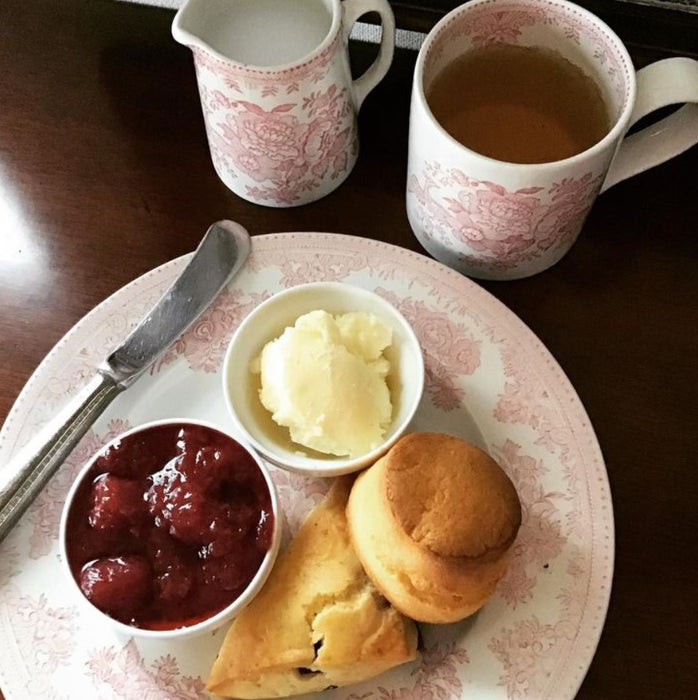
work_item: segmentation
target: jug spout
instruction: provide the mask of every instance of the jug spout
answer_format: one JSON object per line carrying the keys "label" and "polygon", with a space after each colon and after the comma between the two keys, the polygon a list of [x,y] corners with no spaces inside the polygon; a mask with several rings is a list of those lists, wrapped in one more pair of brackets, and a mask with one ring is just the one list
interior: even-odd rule
{"label": "jug spout", "polygon": [[218,53],[213,45],[215,38],[215,28],[221,24],[230,8],[230,0],[187,0],[177,12],[174,18],[171,29],[173,38],[179,43],[192,49],[198,48]]}
{"label": "jug spout", "polygon": [[187,0],[174,17],[172,33],[175,40],[195,50],[200,49],[227,63],[260,68],[286,66],[307,58],[328,43],[330,35],[335,36],[341,23],[342,6],[338,0]]}

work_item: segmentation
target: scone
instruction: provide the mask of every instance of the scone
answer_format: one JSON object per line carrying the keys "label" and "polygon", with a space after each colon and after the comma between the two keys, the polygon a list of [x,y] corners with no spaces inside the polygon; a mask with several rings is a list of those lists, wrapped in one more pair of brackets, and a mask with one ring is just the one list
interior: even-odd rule
{"label": "scone", "polygon": [[381,596],[366,575],[351,546],[347,528],[345,511],[352,478],[344,477],[336,480],[326,498],[309,515],[296,536],[281,555],[262,591],[231,625],[212,668],[206,690],[215,695],[242,698],[271,698],[310,692],[359,682],[416,657],[417,631],[414,623],[404,617]]}
{"label": "scone", "polygon": [[458,438],[440,433],[421,432],[405,435],[377,462],[356,479],[349,498],[347,512],[350,533],[355,550],[368,575],[382,594],[402,613],[418,621],[438,623],[454,622],[472,614],[488,600],[506,569],[521,520],[520,503],[514,485],[495,461],[480,449]]}

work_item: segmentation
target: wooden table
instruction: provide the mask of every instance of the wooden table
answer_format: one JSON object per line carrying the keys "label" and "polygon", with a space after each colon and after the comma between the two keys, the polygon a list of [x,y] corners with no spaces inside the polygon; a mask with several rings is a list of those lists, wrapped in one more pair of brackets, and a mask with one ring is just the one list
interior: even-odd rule
{"label": "wooden table", "polygon": [[[217,179],[209,160],[190,53],[170,38],[171,11],[101,0],[4,0],[0,5],[0,421],[4,419],[30,374],[61,336],[97,303],[152,267],[192,250],[211,221],[221,218],[236,219],[253,233],[320,230],[373,237],[419,251],[404,211],[409,90],[414,54],[399,51],[388,78],[366,101],[360,119],[362,150],[355,171],[338,191],[311,206],[285,210],[257,207],[236,197]],[[552,270],[523,281],[482,284],[526,322],[560,362],[587,408],[605,455],[614,501],[617,536],[615,579],[606,627],[578,698],[693,698],[698,687],[697,594],[698,573],[696,431],[698,420],[698,283],[698,150],[694,149],[670,162],[613,188],[599,199],[575,248]],[[635,50],[638,65],[656,56]],[[365,46],[351,48],[359,61]]]}

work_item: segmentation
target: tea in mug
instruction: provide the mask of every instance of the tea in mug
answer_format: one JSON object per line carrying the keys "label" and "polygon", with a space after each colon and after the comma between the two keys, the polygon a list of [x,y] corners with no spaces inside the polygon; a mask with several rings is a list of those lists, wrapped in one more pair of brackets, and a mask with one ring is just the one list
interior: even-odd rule
{"label": "tea in mug", "polygon": [[602,139],[610,130],[610,117],[600,89],[596,82],[578,67],[556,52],[545,48],[498,44],[474,49],[454,60],[436,76],[426,93],[427,102],[435,118],[448,133],[465,146],[483,155],[502,161],[517,163],[545,163],[563,159],[582,152]]}

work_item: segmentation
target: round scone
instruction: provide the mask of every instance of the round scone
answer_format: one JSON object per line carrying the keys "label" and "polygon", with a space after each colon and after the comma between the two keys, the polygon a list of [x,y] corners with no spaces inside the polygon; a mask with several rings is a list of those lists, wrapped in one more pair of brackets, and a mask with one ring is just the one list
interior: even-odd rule
{"label": "round scone", "polygon": [[347,506],[347,518],[353,546],[366,572],[376,587],[397,610],[418,621],[436,623],[454,622],[472,614],[487,601],[508,566],[512,546],[521,523],[521,507],[515,487],[501,468],[488,454],[461,439],[441,433],[419,432],[405,435],[375,464],[358,476],[352,488]]}

